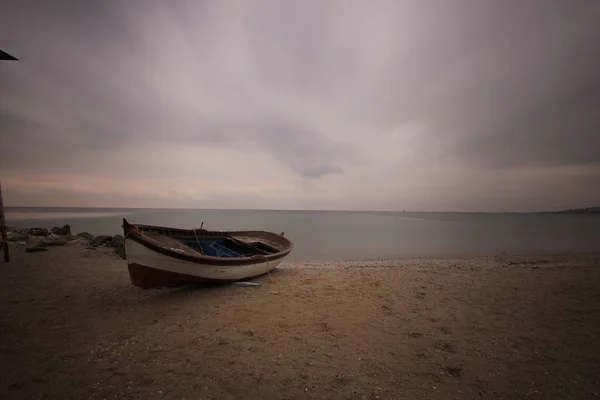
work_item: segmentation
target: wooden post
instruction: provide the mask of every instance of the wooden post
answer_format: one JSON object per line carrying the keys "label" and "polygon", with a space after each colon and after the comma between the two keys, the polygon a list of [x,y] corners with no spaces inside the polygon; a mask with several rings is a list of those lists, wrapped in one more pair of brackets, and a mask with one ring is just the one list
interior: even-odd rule
{"label": "wooden post", "polygon": [[10,261],[9,251],[9,247],[6,230],[5,216],[2,195],[1,183],[0,185],[0,224],[1,236],[3,244],[4,262],[7,263]]}

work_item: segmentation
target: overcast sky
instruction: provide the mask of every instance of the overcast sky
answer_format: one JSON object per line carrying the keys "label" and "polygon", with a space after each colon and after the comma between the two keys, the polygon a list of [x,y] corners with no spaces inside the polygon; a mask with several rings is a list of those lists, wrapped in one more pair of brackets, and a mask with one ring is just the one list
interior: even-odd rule
{"label": "overcast sky", "polygon": [[600,205],[600,1],[469,0],[281,1],[147,1],[3,0],[0,6],[0,48],[21,60],[0,65],[0,177],[6,204],[14,206],[78,206],[301,209],[508,211],[546,210]]}

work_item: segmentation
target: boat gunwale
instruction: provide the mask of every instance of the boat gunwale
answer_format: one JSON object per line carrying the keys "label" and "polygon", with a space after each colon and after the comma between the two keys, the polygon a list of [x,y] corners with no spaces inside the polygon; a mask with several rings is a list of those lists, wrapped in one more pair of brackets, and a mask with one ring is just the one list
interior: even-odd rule
{"label": "boat gunwale", "polygon": [[[293,248],[293,242],[283,236],[279,236],[273,232],[261,231],[210,231],[202,229],[186,229],[161,226],[138,224],[131,224],[123,217],[124,240],[132,240],[149,249],[156,252],[172,258],[193,263],[220,266],[242,266],[274,261],[279,260],[287,256]],[[219,257],[203,255],[199,253],[196,255],[181,253],[156,244],[147,236],[138,233],[139,229],[163,230],[164,231],[187,233],[194,232],[208,232],[217,234],[220,233],[225,239],[229,235],[233,234],[240,235],[247,234],[251,236],[253,234],[265,234],[265,236],[273,236],[286,242],[284,245],[284,250],[266,255],[255,255],[247,257]]]}

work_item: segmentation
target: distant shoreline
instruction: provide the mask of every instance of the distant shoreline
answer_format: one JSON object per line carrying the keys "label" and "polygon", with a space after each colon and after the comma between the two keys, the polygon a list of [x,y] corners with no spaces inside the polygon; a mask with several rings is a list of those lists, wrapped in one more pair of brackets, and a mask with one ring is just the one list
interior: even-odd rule
{"label": "distant shoreline", "polygon": [[573,213],[582,214],[580,213],[589,214],[600,213],[600,207],[587,207],[589,208],[579,209],[570,209],[556,212],[559,213]]}

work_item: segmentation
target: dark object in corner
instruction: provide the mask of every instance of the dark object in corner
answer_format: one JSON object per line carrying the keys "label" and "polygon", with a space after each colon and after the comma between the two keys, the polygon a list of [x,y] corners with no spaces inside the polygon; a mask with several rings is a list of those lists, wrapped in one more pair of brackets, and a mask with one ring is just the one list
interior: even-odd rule
{"label": "dark object in corner", "polygon": [[19,60],[15,57],[1,50],[0,51],[0,60],[9,61],[17,61]]}

